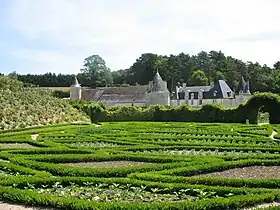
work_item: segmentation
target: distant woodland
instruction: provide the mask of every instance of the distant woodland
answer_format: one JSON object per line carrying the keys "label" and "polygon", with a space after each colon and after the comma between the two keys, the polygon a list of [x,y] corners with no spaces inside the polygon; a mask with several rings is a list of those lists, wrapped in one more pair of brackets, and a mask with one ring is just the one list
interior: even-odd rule
{"label": "distant woodland", "polygon": [[[221,79],[225,80],[234,91],[237,87],[238,82],[242,75],[245,80],[249,80],[251,91],[269,92],[280,93],[280,61],[276,62],[272,69],[266,65],[260,65],[259,63],[247,62],[226,55],[220,51],[214,51],[206,52],[202,51],[196,55],[191,55],[183,53],[176,55],[172,55],[166,56],[149,53],[142,54],[129,68],[112,71],[107,67],[105,61],[98,55],[92,55],[84,59],[83,67],[77,75],[76,75],[82,86],[94,87],[101,86],[118,86],[141,85],[146,85],[152,78],[157,69],[160,73],[163,79],[168,82],[168,87],[170,90],[180,83],[186,82],[189,85],[206,85],[213,81]],[[31,84],[44,87],[68,87],[73,83],[74,75],[47,73],[39,75],[31,75],[33,74],[21,75],[14,72],[8,76],[14,77],[27,84]]]}

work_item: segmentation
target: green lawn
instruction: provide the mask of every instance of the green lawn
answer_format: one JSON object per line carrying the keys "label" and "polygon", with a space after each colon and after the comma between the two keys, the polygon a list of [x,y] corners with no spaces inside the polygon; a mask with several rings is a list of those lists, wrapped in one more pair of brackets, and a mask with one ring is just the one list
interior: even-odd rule
{"label": "green lawn", "polygon": [[280,183],[280,152],[279,141],[270,137],[273,129],[277,131],[280,126],[235,124],[205,123],[123,122],[104,123],[100,126],[93,125],[60,125],[5,132],[0,133],[0,198],[13,203],[67,209],[218,209],[241,209],[263,203],[271,203],[278,200]]}

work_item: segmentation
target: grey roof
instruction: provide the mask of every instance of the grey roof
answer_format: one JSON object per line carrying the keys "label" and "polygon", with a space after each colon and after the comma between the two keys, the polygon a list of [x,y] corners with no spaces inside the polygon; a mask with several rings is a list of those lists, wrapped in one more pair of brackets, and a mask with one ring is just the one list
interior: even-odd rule
{"label": "grey roof", "polygon": [[164,82],[160,75],[158,71],[157,71],[153,79],[153,83],[152,90],[153,92],[160,91],[168,91],[167,87],[166,82]]}
{"label": "grey roof", "polygon": [[241,91],[245,93],[246,91],[246,83],[243,76],[242,76],[238,84],[237,91],[237,93],[241,92]]}
{"label": "grey roof", "polygon": [[78,81],[77,77],[75,77],[74,82],[75,83],[71,86],[74,87],[80,87],[80,85]]}
{"label": "grey roof", "polygon": [[188,87],[182,88],[184,87],[179,88],[179,92],[182,92],[187,91],[188,97],[186,97],[190,99],[192,94],[194,95],[194,99],[198,99],[199,92],[203,91],[202,92],[203,96],[203,99],[208,99],[227,98],[232,98],[234,97],[233,92],[231,89],[224,80],[218,80],[214,85],[213,87],[209,86],[198,86]]}
{"label": "grey roof", "polygon": [[[222,97],[220,98],[232,98],[233,96],[233,92],[226,82],[223,80],[217,80],[219,81],[215,83],[213,89],[214,91],[215,89],[218,93],[216,94]],[[228,93],[231,93],[232,96],[228,96]]]}
{"label": "grey roof", "polygon": [[185,91],[185,90],[189,92],[198,92],[202,90],[205,91],[209,91],[211,88],[211,86],[190,86],[188,87],[181,87],[179,88],[179,92]]}
{"label": "grey roof", "polygon": [[130,86],[128,87],[101,87],[93,89],[88,89],[84,88],[82,92],[83,92],[82,98],[85,100],[91,100],[98,101],[106,103],[106,102],[125,103],[130,103],[137,102],[144,103],[145,101],[145,97],[147,90],[148,86]]}

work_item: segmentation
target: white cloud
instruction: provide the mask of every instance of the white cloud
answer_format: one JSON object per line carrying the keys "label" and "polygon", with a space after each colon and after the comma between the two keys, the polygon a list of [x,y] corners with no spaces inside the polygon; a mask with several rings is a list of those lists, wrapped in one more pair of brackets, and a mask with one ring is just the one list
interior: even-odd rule
{"label": "white cloud", "polygon": [[28,39],[39,40],[55,45],[59,50],[55,52],[45,52],[41,49],[19,49],[13,55],[32,62],[34,58],[50,71],[69,73],[78,72],[84,58],[92,54],[99,54],[104,58],[111,69],[128,68],[142,53],[151,52],[159,54],[196,53],[202,50],[222,50],[228,55],[247,60],[257,61],[271,65],[276,61],[280,45],[280,37],[273,36],[274,32],[279,34],[280,27],[278,23],[280,16],[278,9],[280,5],[279,0],[235,0],[175,0],[129,0],[105,0],[101,1],[97,0],[14,0],[9,12],[9,25]]}

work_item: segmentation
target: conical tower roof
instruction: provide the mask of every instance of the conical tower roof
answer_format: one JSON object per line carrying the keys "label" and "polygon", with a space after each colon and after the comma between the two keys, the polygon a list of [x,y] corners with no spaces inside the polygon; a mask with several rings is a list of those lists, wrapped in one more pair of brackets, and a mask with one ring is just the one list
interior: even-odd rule
{"label": "conical tower roof", "polygon": [[81,87],[81,86],[78,81],[77,77],[75,75],[74,84],[71,86],[74,87]]}
{"label": "conical tower roof", "polygon": [[152,91],[166,91],[167,89],[166,84],[162,79],[158,71],[158,69],[153,79],[153,86]]}
{"label": "conical tower roof", "polygon": [[242,76],[239,82],[237,90],[237,93],[241,92],[245,93],[246,91],[246,83],[243,76]]}

